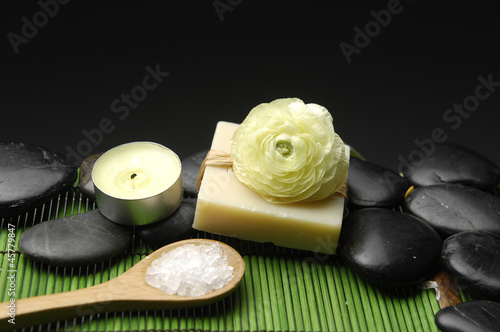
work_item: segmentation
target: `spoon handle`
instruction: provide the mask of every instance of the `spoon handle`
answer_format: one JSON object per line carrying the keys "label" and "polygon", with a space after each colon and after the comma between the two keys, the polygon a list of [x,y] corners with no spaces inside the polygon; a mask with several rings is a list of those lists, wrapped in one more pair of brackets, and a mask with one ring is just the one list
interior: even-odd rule
{"label": "spoon handle", "polygon": [[212,291],[204,295],[196,296],[189,296],[169,295],[158,289],[147,284],[144,277],[151,262],[160,257],[164,253],[186,243],[199,244],[217,242],[213,240],[201,239],[191,239],[177,242],[166,246],[150,254],[118,277],[94,286],[67,292],[39,296],[0,303],[0,331],[9,331],[24,327],[37,325],[107,312],[138,310],[166,310],[208,305],[225,297],[234,291],[243,277],[245,269],[245,263],[241,255],[232,248],[224,244],[223,247],[229,263],[234,268],[233,279],[223,287]]}
{"label": "spoon handle", "polygon": [[37,325],[82,316],[86,316],[106,311],[110,311],[111,307],[115,308],[113,303],[120,299],[121,291],[112,280],[101,284],[86,288],[73,291],[40,296],[16,300],[13,302],[3,302],[4,307],[0,311],[0,331],[5,331],[22,328],[28,326]]}

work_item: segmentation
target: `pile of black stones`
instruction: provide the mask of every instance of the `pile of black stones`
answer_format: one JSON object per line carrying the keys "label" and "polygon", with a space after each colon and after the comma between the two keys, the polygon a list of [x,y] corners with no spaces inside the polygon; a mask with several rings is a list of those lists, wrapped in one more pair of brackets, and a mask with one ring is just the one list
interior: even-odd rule
{"label": "pile of black stones", "polygon": [[[31,210],[52,199],[61,193],[71,188],[77,189],[91,201],[95,201],[95,194],[91,174],[93,166],[102,153],[93,154],[84,159],[78,167],[70,163],[65,156],[40,146],[22,142],[0,142],[0,217],[14,216]],[[132,227],[120,225],[109,220],[100,213],[99,208],[82,213],[36,224],[23,232],[19,240],[19,249],[26,256],[36,261],[56,266],[69,267],[92,265],[109,259],[121,254],[132,245],[134,231]],[[153,247],[158,248],[173,242],[191,237],[195,232],[192,226],[196,203],[196,183],[200,166],[208,150],[202,150],[182,160],[184,195],[179,208],[167,218],[149,225],[135,227],[135,235]]]}
{"label": "pile of black stones", "polygon": [[[438,270],[445,270],[461,289],[473,294],[477,299],[441,309],[436,316],[436,323],[442,331],[456,331],[489,330],[500,325],[500,198],[498,194],[500,179],[500,168],[486,158],[463,146],[450,143],[437,144],[433,153],[401,174],[358,157],[351,157],[348,178],[348,214],[344,220],[337,250],[338,257],[350,268],[370,283],[390,287],[403,287],[417,285],[429,279]],[[73,186],[77,186],[83,194],[91,200],[95,199],[90,172],[99,154],[90,156],[77,167],[69,163],[64,156],[39,146],[15,142],[0,142],[0,213],[2,217],[19,214],[35,207]],[[26,230],[20,238],[19,247],[22,253],[35,260],[58,266],[79,266],[97,263],[120,254],[131,244],[132,229],[109,221],[96,210],[77,215],[40,223]],[[196,203],[196,182],[200,166],[209,149],[204,149],[182,159],[184,198],[179,208],[168,218],[151,225],[136,227],[134,234],[153,246],[159,247],[194,235],[192,224]],[[78,171],[80,182],[76,183]]]}
{"label": "pile of black stones", "polygon": [[378,285],[392,287],[416,285],[430,279],[439,270],[446,271],[459,287],[473,296],[474,300],[441,309],[436,316],[436,323],[442,331],[498,331],[500,326],[500,198],[498,194],[500,179],[500,168],[488,159],[463,146],[450,143],[436,145],[435,151],[417,164],[406,167],[402,175],[365,160],[351,157],[348,179],[349,214],[343,222],[337,253],[344,263],[368,281]]}

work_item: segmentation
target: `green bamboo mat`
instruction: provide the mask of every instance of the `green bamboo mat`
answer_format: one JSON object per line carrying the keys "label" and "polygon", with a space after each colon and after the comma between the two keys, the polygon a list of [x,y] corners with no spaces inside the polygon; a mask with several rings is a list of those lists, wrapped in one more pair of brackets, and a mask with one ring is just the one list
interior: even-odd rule
{"label": "green bamboo mat", "polygon": [[[251,331],[438,331],[434,321],[434,315],[439,309],[435,291],[412,288],[391,289],[375,286],[366,282],[337,260],[336,256],[328,256],[245,241],[199,232],[196,237],[211,238],[231,245],[241,253],[247,266],[243,280],[235,292],[220,302],[200,308],[164,311],[140,311],[96,314],[24,329],[27,331]],[[76,268],[62,268],[35,262],[20,254],[17,244],[23,231],[41,222],[87,211],[96,208],[94,203],[85,198],[77,191],[70,190],[29,212],[15,217],[1,218],[0,249],[0,302],[9,301],[13,296],[17,299],[74,290],[98,284],[117,277],[155,249],[134,236],[133,244],[123,255],[99,264]],[[12,295],[12,286],[7,277],[15,275],[15,295]],[[468,295],[461,293],[463,301],[468,300]]]}

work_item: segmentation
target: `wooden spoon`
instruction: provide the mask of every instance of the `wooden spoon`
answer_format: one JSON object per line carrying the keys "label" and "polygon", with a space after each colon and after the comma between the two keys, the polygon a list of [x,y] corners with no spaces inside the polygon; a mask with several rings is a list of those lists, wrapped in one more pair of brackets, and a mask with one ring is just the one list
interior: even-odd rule
{"label": "wooden spoon", "polygon": [[[5,302],[1,304],[0,315],[0,331],[5,331],[83,316],[106,312],[145,310],[158,310],[183,308],[206,305],[217,301],[233,292],[244,275],[245,263],[240,254],[233,248],[223,243],[207,239],[189,239],[167,245],[150,254],[124,273],[113,279],[98,285],[73,291],[66,292],[15,300],[15,325],[9,322],[11,318],[9,306],[11,302]],[[150,264],[164,253],[168,252],[184,244],[193,244],[197,245],[217,243],[221,245],[223,254],[227,256],[228,262],[234,268],[232,280],[223,287],[201,296],[192,297],[167,294],[158,289],[151,286],[145,282],[146,271]]]}

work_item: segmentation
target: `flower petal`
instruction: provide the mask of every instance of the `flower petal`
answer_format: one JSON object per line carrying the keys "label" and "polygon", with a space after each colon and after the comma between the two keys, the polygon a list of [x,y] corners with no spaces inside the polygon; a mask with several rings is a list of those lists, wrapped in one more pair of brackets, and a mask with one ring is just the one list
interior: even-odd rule
{"label": "flower petal", "polygon": [[232,139],[231,150],[234,171],[239,180],[271,202],[278,203],[287,203],[308,200],[315,200],[324,198],[341,188],[347,175],[348,160],[345,154],[345,146],[339,136],[334,131],[331,114],[322,106],[315,104],[304,104],[299,98],[283,98],[267,103],[260,104],[253,108],[236,131]]}

